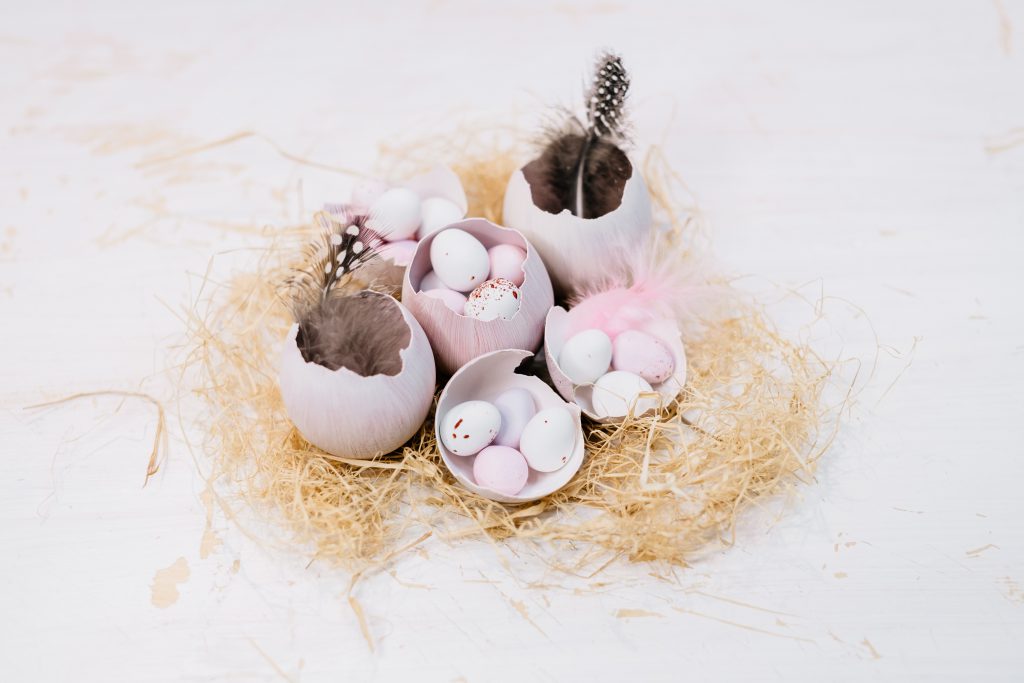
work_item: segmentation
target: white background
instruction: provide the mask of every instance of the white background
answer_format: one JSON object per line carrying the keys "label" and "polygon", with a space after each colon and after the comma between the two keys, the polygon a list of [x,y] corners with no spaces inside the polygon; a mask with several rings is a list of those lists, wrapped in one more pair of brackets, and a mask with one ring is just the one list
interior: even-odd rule
{"label": "white background", "polygon": [[[426,3],[21,3],[5,0],[0,9],[0,600],[0,676],[5,680],[668,680],[730,678],[805,680],[1024,678],[1023,400],[1024,114],[1024,4],[1012,0],[948,2],[616,3],[442,1]],[[151,405],[100,398],[36,412],[23,406],[75,392],[114,388],[172,395],[167,369],[183,329],[177,315],[213,253],[263,243],[250,228],[297,221],[305,207],[345,196],[350,178],[293,163],[255,136],[167,166],[143,167],[138,162],[243,131],[256,131],[289,152],[340,166],[372,169],[379,141],[449,130],[463,120],[532,125],[548,104],[571,103],[594,50],[609,44],[623,52],[633,73],[637,145],[660,143],[693,192],[711,231],[720,263],[766,296],[778,296],[777,284],[828,300],[830,350],[870,362],[880,341],[882,362],[813,482],[784,504],[748,514],[734,548],[715,551],[686,570],[618,564],[591,581],[566,576],[482,543],[447,544],[434,538],[357,587],[377,649],[371,653],[345,598],[347,576],[309,562],[304,549],[263,548],[217,514],[204,551],[203,481],[173,414],[170,460],[144,490],[140,485],[156,418]],[[182,568],[177,599],[163,609],[152,602],[157,571]],[[798,306],[779,320],[793,330],[802,322]]]}

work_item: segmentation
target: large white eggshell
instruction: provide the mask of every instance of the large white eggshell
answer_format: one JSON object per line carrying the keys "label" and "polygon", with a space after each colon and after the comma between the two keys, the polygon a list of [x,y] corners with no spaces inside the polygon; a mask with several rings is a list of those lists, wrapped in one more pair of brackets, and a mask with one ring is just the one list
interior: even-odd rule
{"label": "large white eggshell", "polygon": [[417,233],[417,238],[420,239],[462,219],[465,214],[465,208],[444,197],[430,197],[423,200],[421,206],[421,223]]}
{"label": "large white eggshell", "polygon": [[[573,310],[567,311],[561,307],[552,307],[546,316],[544,336],[544,349],[547,368],[553,384],[559,393],[568,401],[576,403],[589,418],[600,423],[619,423],[622,419],[598,415],[593,407],[593,384],[575,384],[560,367],[558,359],[569,336],[569,330],[577,329],[578,325],[572,323]],[[660,340],[669,350],[672,356],[674,367],[671,377],[659,384],[652,386],[661,398],[661,407],[668,406],[683,389],[686,378],[686,356],[680,331],[676,322],[670,319],[656,317],[636,327]]]}
{"label": "large white eggshell", "polygon": [[500,349],[520,349],[535,350],[540,346],[545,316],[553,303],[551,284],[542,261],[528,241],[518,231],[498,226],[482,218],[464,220],[452,226],[472,234],[487,248],[500,244],[513,244],[528,253],[524,263],[525,279],[520,289],[521,301],[519,311],[509,321],[498,318],[488,321],[477,320],[451,311],[441,302],[426,296],[419,289],[420,282],[430,269],[430,250],[433,240],[444,232],[436,233],[421,240],[406,272],[403,284],[402,299],[419,321],[431,342],[441,373],[451,374],[477,356]]}
{"label": "large white eggshell", "polygon": [[434,272],[447,287],[456,291],[469,292],[485,282],[489,272],[489,261],[486,249],[481,242],[467,232],[457,228],[448,228],[436,233],[430,247],[430,260]]}
{"label": "large white eggshell", "polygon": [[[515,495],[504,494],[477,484],[473,476],[473,465],[476,456],[462,457],[454,454],[446,448],[438,433],[439,450],[445,464],[459,483],[477,495],[500,502],[514,504],[531,502],[554,492],[566,485],[578,471],[585,456],[584,439],[578,406],[564,402],[548,385],[537,377],[518,374],[515,371],[522,361],[532,355],[529,351],[518,349],[506,349],[484,354],[470,361],[452,376],[439,397],[437,407],[438,414],[445,414],[450,407],[469,400],[496,401],[498,396],[512,389],[523,389],[530,393],[537,409],[562,408],[572,416],[574,439],[567,464],[556,471],[548,473],[531,470],[526,485]],[[435,431],[441,428],[435,420]]]}
{"label": "large white eggshell", "polygon": [[542,472],[553,472],[561,468],[568,462],[574,442],[574,426],[571,413],[564,407],[554,407],[538,411],[525,427],[521,436],[519,449],[532,469]]}
{"label": "large white eggshell", "polygon": [[518,449],[521,435],[526,425],[537,411],[533,396],[529,391],[521,388],[512,388],[501,393],[492,402],[501,414],[501,428],[494,441],[495,444]]}
{"label": "large white eggshell", "polygon": [[449,409],[442,415],[440,425],[440,438],[445,447],[455,455],[463,456],[474,455],[493,442],[501,427],[501,416],[497,408],[490,402],[479,400],[468,400]]}
{"label": "large white eggshell", "polygon": [[547,267],[556,291],[568,295],[599,285],[621,263],[623,254],[633,252],[642,245],[647,244],[654,224],[648,190],[636,164],[631,161],[632,175],[625,183],[622,200],[618,208],[598,218],[579,218],[566,209],[557,214],[548,213],[534,203],[527,175],[530,165],[515,171],[509,180],[504,198],[503,219],[506,225],[520,231],[537,249]]}
{"label": "large white eggshell", "polygon": [[613,355],[613,342],[606,333],[598,329],[589,329],[578,333],[567,340],[558,357],[559,367],[576,384],[593,383],[608,371]]}
{"label": "large white eggshell", "polygon": [[616,418],[625,417],[630,414],[638,416],[657,408],[660,402],[657,397],[648,397],[643,395],[654,393],[650,384],[640,376],[630,372],[616,370],[606,374],[597,380],[592,389],[592,402],[594,413],[603,418]]}
{"label": "large white eggshell", "polygon": [[420,224],[420,197],[412,190],[396,186],[386,191],[371,204],[365,224],[390,242],[413,239]]}
{"label": "large white eggshell", "polygon": [[506,320],[512,319],[518,311],[520,306],[520,291],[511,281],[501,278],[495,278],[485,282],[474,290],[467,299],[464,310],[465,315],[484,321],[500,318]]}
{"label": "large white eggshell", "polygon": [[364,377],[346,368],[333,370],[305,360],[296,342],[298,325],[292,325],[284,342],[280,360],[279,381],[282,398],[289,417],[307,441],[338,458],[367,459],[390,452],[401,446],[421,428],[432,403],[436,378],[434,360],[428,340],[421,327],[407,309],[392,298],[386,297],[401,309],[402,317],[411,330],[410,343],[400,351],[403,366],[396,376],[380,374]]}

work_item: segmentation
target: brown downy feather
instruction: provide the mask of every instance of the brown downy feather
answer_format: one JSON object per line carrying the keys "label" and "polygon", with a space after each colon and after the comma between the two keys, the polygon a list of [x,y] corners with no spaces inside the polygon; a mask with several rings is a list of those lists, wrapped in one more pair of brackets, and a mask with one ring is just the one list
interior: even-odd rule
{"label": "brown downy feather", "polygon": [[632,176],[632,166],[620,147],[626,140],[625,102],[630,82],[619,56],[605,52],[598,60],[592,85],[586,94],[587,118],[585,123],[571,115],[565,124],[548,133],[546,144],[540,157],[525,166],[523,172],[531,188],[534,203],[541,209],[556,214],[566,210],[583,218],[595,218],[605,215],[620,205],[626,181]]}

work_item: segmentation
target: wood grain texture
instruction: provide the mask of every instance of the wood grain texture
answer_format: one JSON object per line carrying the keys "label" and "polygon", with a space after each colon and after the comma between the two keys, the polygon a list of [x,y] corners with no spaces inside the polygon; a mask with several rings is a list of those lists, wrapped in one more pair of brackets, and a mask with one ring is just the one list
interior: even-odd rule
{"label": "wood grain texture", "polygon": [[[1024,505],[1020,494],[1024,361],[1024,275],[1024,4],[1019,1],[867,2],[476,3],[460,0],[415,6],[314,2],[307,5],[101,2],[86,5],[6,3],[0,11],[0,350],[0,672],[4,680],[466,680],[678,680],[683,677],[800,680],[1019,679],[1024,666]],[[746,516],[733,548],[713,551],[686,570],[614,564],[593,579],[561,575],[528,554],[429,538],[357,582],[280,546],[288,537],[244,507],[229,524],[224,503],[206,492],[200,434],[189,425],[202,409],[187,392],[174,400],[182,360],[180,310],[260,255],[265,235],[348,193],[353,178],[332,168],[372,169],[378,145],[482,121],[535,123],[539,106],[571,98],[599,46],[620,50],[631,72],[637,152],[655,143],[681,174],[706,221],[719,263],[767,300],[784,328],[812,336],[824,353],[860,358],[860,381],[872,377],[816,478],[790,498]],[[24,405],[105,388],[146,392],[164,399],[172,432],[168,461],[142,489],[156,422],[151,406],[106,395],[27,412]],[[152,588],[182,558],[173,605],[154,606]],[[351,605],[359,605],[376,649],[370,652]],[[828,317],[814,324],[818,301]]]}

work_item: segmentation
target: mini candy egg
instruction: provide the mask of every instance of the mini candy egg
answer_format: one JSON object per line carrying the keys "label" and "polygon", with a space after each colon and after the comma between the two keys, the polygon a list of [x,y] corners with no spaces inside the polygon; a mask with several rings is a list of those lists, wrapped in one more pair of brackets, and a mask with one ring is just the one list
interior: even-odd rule
{"label": "mini candy egg", "polygon": [[592,400],[595,413],[600,417],[624,417],[632,411],[632,415],[639,416],[659,405],[657,398],[639,398],[640,394],[654,391],[649,383],[637,374],[624,371],[612,371],[599,378],[594,386]]}
{"label": "mini candy egg", "polygon": [[462,292],[469,292],[487,280],[490,264],[486,249],[480,241],[465,231],[455,228],[448,228],[435,235],[430,247],[430,259],[434,272],[447,287]]}
{"label": "mini candy egg", "polygon": [[526,425],[537,412],[533,396],[530,392],[522,388],[512,388],[503,392],[496,397],[493,403],[501,415],[502,421],[501,427],[493,443],[499,446],[507,446],[513,448],[519,448],[521,435]]}
{"label": "mini candy egg", "polygon": [[465,315],[484,321],[489,321],[498,318],[509,320],[513,318],[520,309],[520,293],[518,287],[508,280],[501,278],[496,278],[485,282],[474,290],[469,296],[465,306]]}
{"label": "mini candy egg", "polygon": [[578,333],[566,341],[558,357],[558,364],[564,374],[575,384],[586,384],[594,382],[609,370],[613,353],[612,341],[606,333],[598,329],[589,329]]}
{"label": "mini candy egg", "polygon": [[428,290],[422,293],[432,298],[435,298],[441,301],[450,309],[458,314],[463,315],[464,309],[468,298],[460,292],[458,292],[442,287],[437,289]]}
{"label": "mini candy egg", "polygon": [[670,378],[675,368],[673,357],[666,345],[654,336],[638,330],[628,330],[619,334],[614,340],[613,347],[612,367],[616,370],[627,371],[638,375],[651,384],[658,384]]}
{"label": "mini candy egg", "polygon": [[454,455],[467,456],[477,453],[493,441],[501,426],[501,416],[496,407],[488,402],[476,400],[470,400],[457,405],[444,415],[442,423],[441,436],[444,446]]}
{"label": "mini candy egg", "polygon": [[526,460],[520,452],[511,447],[491,445],[485,448],[478,453],[473,464],[473,475],[475,482],[479,485],[509,496],[519,493],[526,484],[529,474],[529,468]]}
{"label": "mini candy egg", "polygon": [[413,240],[402,240],[384,244],[378,251],[381,258],[392,261],[395,265],[402,266],[406,266],[410,263],[416,248],[417,243]]}
{"label": "mini candy egg", "polygon": [[451,201],[442,197],[430,197],[422,201],[421,208],[421,223],[417,235],[419,240],[463,218],[463,211],[458,205]]}
{"label": "mini candy egg", "polygon": [[372,179],[357,182],[353,187],[350,197],[350,205],[360,213],[367,212],[372,204],[388,189],[387,184],[379,180]]}
{"label": "mini candy egg", "polygon": [[540,472],[553,472],[565,465],[572,453],[575,444],[576,428],[572,415],[566,408],[556,407],[539,411],[527,424],[522,433],[520,441],[520,450],[531,468]]}
{"label": "mini candy egg", "polygon": [[420,224],[420,210],[421,204],[418,194],[406,188],[393,188],[386,191],[371,204],[366,224],[372,229],[389,241],[397,241],[413,239]]}
{"label": "mini candy egg", "polygon": [[508,244],[499,244],[488,250],[488,254],[490,262],[490,277],[507,279],[517,286],[522,286],[525,276],[523,269],[523,264],[526,258],[526,252],[517,246]]}
{"label": "mini candy egg", "polygon": [[436,289],[445,289],[447,288],[437,275],[431,270],[426,273],[421,280],[417,291],[423,292]]}

